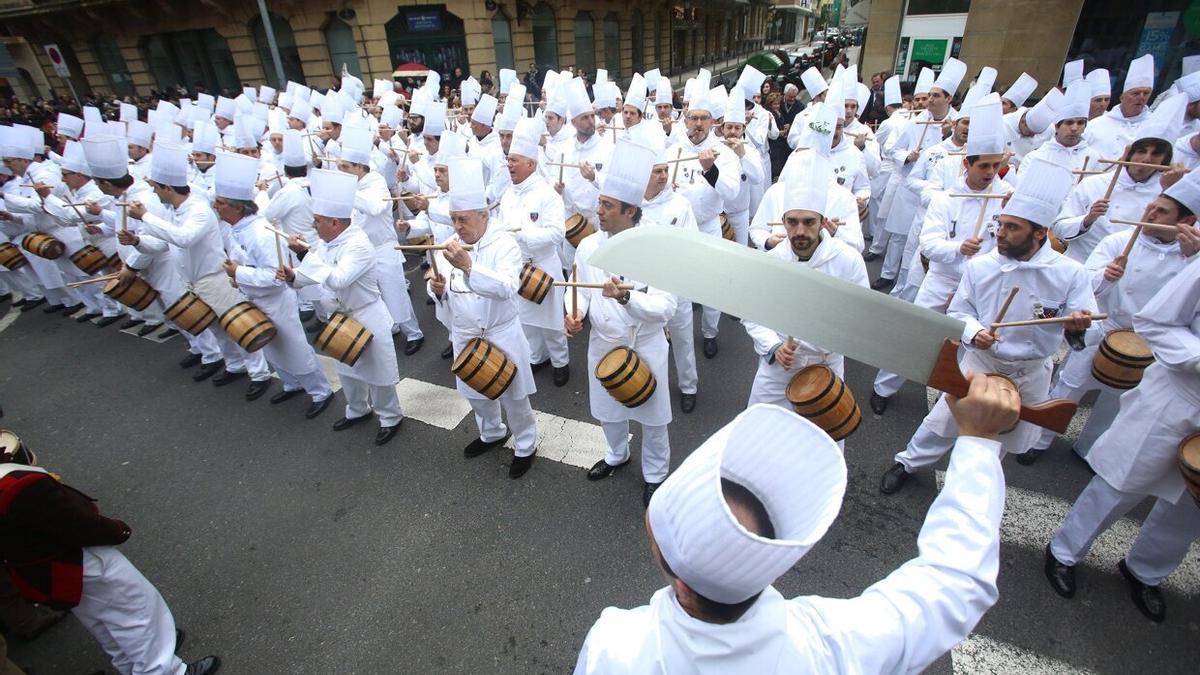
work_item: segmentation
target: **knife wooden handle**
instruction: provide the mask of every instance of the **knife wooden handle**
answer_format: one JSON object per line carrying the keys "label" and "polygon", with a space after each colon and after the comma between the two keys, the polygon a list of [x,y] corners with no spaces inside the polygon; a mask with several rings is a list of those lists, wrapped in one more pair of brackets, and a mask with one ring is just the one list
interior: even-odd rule
{"label": "knife wooden handle", "polygon": [[[953,340],[945,340],[933,370],[927,382],[928,386],[957,397],[967,396],[969,386],[959,367],[957,357],[960,342]],[[1077,408],[1077,403],[1066,399],[1054,399],[1031,405],[1022,404],[1019,417],[1023,420],[1059,433],[1065,432]]]}

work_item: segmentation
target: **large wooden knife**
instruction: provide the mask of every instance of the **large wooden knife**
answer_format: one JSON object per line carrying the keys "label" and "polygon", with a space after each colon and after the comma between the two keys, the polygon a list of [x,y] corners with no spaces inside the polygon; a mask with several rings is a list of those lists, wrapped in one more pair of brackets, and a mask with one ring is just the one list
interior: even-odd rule
{"label": "large wooden knife", "polygon": [[[966,396],[968,386],[957,364],[957,353],[964,324],[958,320],[751,249],[719,237],[658,225],[643,225],[607,239],[591,257],[589,263],[612,274],[623,275],[699,303],[760,324],[851,358],[898,374],[956,396]],[[1053,400],[1021,408],[1021,419],[1058,432],[1065,432],[1077,406],[1070,400]]]}

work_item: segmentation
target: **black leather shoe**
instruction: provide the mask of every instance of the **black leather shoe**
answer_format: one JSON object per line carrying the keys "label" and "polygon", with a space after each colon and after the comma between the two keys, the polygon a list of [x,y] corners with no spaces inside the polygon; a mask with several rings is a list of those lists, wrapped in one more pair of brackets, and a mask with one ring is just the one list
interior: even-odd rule
{"label": "black leather shoe", "polygon": [[906,470],[903,464],[897,462],[891,468],[886,471],[881,480],[880,491],[885,494],[891,495],[899,491],[900,489],[908,479],[910,475]]}
{"label": "black leather shoe", "polygon": [[518,479],[528,472],[532,465],[536,456],[536,452],[528,456],[522,457],[514,456],[509,468],[509,475],[510,479]]}
{"label": "black leather shoe", "polygon": [[104,317],[97,322],[97,326],[102,328],[111,325],[121,319],[124,315],[116,315],[118,316]]}
{"label": "black leather shoe", "polygon": [[46,303],[45,298],[39,298],[39,299],[27,301],[21,308],[21,312],[26,312],[30,311],[35,308]]}
{"label": "black leather shoe", "polygon": [[168,329],[164,331],[157,337],[160,339],[166,339],[179,334],[179,330],[170,326]]}
{"label": "black leather shoe", "polygon": [[197,382],[205,380],[211,377],[223,368],[223,360],[219,360],[208,364],[202,364],[198,372],[193,375],[192,379]]}
{"label": "black leather shoe", "polygon": [[418,352],[421,348],[425,339],[423,337],[407,341],[404,351],[404,355],[412,355]]}
{"label": "black leather shoe", "polygon": [[1073,598],[1076,590],[1075,575],[1075,570],[1074,566],[1063,564],[1054,557],[1048,543],[1045,552],[1044,572],[1054,591],[1059,595],[1065,598]]}
{"label": "black leather shoe", "polygon": [[332,394],[324,399],[319,401],[313,401],[305,413],[305,417],[308,419],[313,419],[322,413],[328,406],[332,398]]}
{"label": "black leather shoe", "polygon": [[64,315],[69,317],[73,315],[80,310],[84,309],[84,303],[77,303],[66,307],[62,310]]}
{"label": "black leather shoe", "polygon": [[610,465],[602,458],[590,468],[587,473],[587,479],[590,481],[598,481],[613,476],[619,468],[623,467],[629,463],[629,459],[617,465]]}
{"label": "black leather shoe", "polygon": [[865,262],[871,262],[880,258],[880,254],[875,253],[868,251],[863,254],[863,258]]}
{"label": "black leather shoe", "polygon": [[1165,620],[1165,602],[1159,587],[1145,584],[1131,574],[1124,559],[1118,562],[1118,569],[1128,583],[1134,603],[1142,614],[1153,622],[1160,623]]}
{"label": "black leather shoe", "polygon": [[695,408],[697,394],[685,394],[681,393],[680,399],[681,411],[685,414],[691,414]]}
{"label": "black leather shoe", "polygon": [[127,330],[142,324],[144,320],[138,318],[130,317],[120,326],[120,330]]}
{"label": "black leather shoe", "polygon": [[374,441],[375,446],[382,446],[389,442],[397,433],[400,427],[400,422],[395,425],[387,427],[380,426]]}
{"label": "black leather shoe", "polygon": [[650,502],[654,494],[663,482],[655,483],[645,482],[643,490],[643,503],[645,508],[648,508]]}
{"label": "black leather shoe", "polygon": [[224,372],[214,377],[212,381],[213,385],[218,387],[226,385],[241,379],[247,375],[245,371],[241,372],[232,372],[225,370]]}
{"label": "black leather shoe", "polygon": [[1024,453],[1016,455],[1016,462],[1021,465],[1026,466],[1033,465],[1037,460],[1045,451],[1044,449],[1031,448]]}
{"label": "black leather shoe", "polygon": [[187,665],[183,675],[213,675],[219,670],[221,663],[220,658],[214,655],[209,655]]}
{"label": "black leather shoe", "polygon": [[502,446],[511,437],[511,432],[503,438],[495,441],[484,441],[480,438],[474,439],[464,450],[464,456],[467,458],[473,458],[481,455],[492,449]]}
{"label": "black leather shoe", "polygon": [[718,352],[718,344],[716,338],[703,338],[703,354],[706,358],[711,359],[715,357]]}
{"label": "black leather shoe", "polygon": [[192,368],[201,363],[201,356],[198,354],[190,353],[178,363],[181,368],[188,369]]}
{"label": "black leather shoe", "polygon": [[889,291],[895,284],[895,279],[890,279],[883,277],[881,277],[871,284],[871,289],[878,291]]}
{"label": "black leather shoe", "polygon": [[144,324],[137,332],[138,336],[145,337],[152,334],[156,332],[161,328],[162,324]]}
{"label": "black leather shoe", "polygon": [[253,401],[259,398],[263,395],[270,389],[271,383],[270,379],[259,381],[252,381],[247,389],[245,396],[247,401]]}
{"label": "black leather shoe", "polygon": [[89,312],[80,316],[75,319],[78,323],[85,323],[97,318],[101,316],[101,312]]}
{"label": "black leather shoe", "polygon": [[373,413],[369,413],[359,417],[351,418],[343,417],[336,421],[332,427],[334,431],[342,431],[354,426],[373,417]]}
{"label": "black leather shoe", "polygon": [[42,310],[46,314],[50,314],[55,313],[61,311],[65,309],[65,305],[57,304],[49,304]]}
{"label": "black leather shoe", "polygon": [[548,359],[539,363],[531,364],[531,370],[534,374],[544,369],[550,365],[550,360]]}
{"label": "black leather shoe", "polygon": [[288,390],[284,389],[272,396],[269,401],[272,405],[284,402],[305,392],[301,389],[293,390]]}
{"label": "black leather shoe", "polygon": [[555,367],[553,370],[553,384],[557,387],[563,386],[570,380],[570,373],[569,366],[564,366],[562,367]]}
{"label": "black leather shoe", "polygon": [[449,359],[453,357],[454,353],[452,344],[448,344],[442,351],[440,355],[442,359]]}
{"label": "black leather shoe", "polygon": [[315,311],[310,309],[311,310],[301,310],[299,313],[300,322],[305,323],[311,320],[315,315]]}
{"label": "black leather shoe", "polygon": [[19,300],[12,303],[12,308],[17,308],[17,309],[21,308],[30,301],[28,298],[23,298]]}
{"label": "black leather shoe", "polygon": [[875,415],[882,415],[885,413],[890,401],[890,397],[885,397],[873,392],[872,393],[869,400],[870,407]]}

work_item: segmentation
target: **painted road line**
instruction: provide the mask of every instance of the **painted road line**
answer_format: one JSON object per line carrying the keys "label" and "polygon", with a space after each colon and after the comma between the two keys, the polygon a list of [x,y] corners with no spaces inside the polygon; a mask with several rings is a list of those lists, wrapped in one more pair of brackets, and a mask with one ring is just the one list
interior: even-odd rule
{"label": "painted road line", "polygon": [[405,416],[447,430],[456,429],[465,417],[473,411],[470,404],[454,389],[406,377],[395,387]]}
{"label": "painted road line", "polygon": [[[597,424],[570,419],[534,410],[538,434],[537,453],[539,457],[583,468],[589,468],[598,461],[604,458],[607,448],[607,443],[601,427]],[[505,447],[513,448],[513,440],[510,438]]]}
{"label": "painted road line", "polygon": [[[1042,493],[1011,487],[1006,490],[1006,505],[1001,527],[1001,542],[1037,551],[1039,561],[1042,552],[1074,504]],[[1131,548],[1141,524],[1128,518],[1122,518],[1097,538],[1088,556],[1081,564],[1107,574],[1118,575],[1117,564]],[[1164,587],[1182,595],[1191,597],[1200,596],[1200,544],[1193,544],[1189,553],[1176,571],[1163,582]],[[936,471],[936,478],[939,491],[944,481],[944,471]]]}
{"label": "painted road line", "polygon": [[333,391],[338,392],[342,387],[336,368],[337,361],[333,358],[317,353],[318,360],[326,376]]}
{"label": "painted road line", "polygon": [[1091,674],[1095,672],[1087,669],[1079,668],[1063,661],[1032,652],[1011,644],[973,633],[951,650],[952,669],[953,673],[978,674],[1022,673],[1020,675],[1068,675]]}
{"label": "painted road line", "polygon": [[2,318],[0,318],[0,333],[1,333],[15,322],[22,312],[18,308],[10,307],[10,308],[6,315]]}

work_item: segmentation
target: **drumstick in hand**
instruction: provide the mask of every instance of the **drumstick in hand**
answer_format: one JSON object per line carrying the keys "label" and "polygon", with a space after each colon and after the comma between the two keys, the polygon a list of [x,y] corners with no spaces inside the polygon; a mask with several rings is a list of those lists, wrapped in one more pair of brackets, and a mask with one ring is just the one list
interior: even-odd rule
{"label": "drumstick in hand", "polygon": [[[572,286],[572,318],[578,316],[578,286]],[[577,263],[573,262],[572,265],[571,281],[577,283],[578,283],[577,272]]]}
{"label": "drumstick in hand", "polygon": [[1127,260],[1136,241],[1143,230],[1143,225],[1137,225],[1134,229],[1122,252],[1120,257]]}
{"label": "drumstick in hand", "polygon": [[1019,291],[1019,287],[1014,286],[1011,290],[1006,300],[1000,309],[995,319],[992,324],[990,331],[994,337],[997,327],[1000,327],[1007,312],[1016,295]]}

